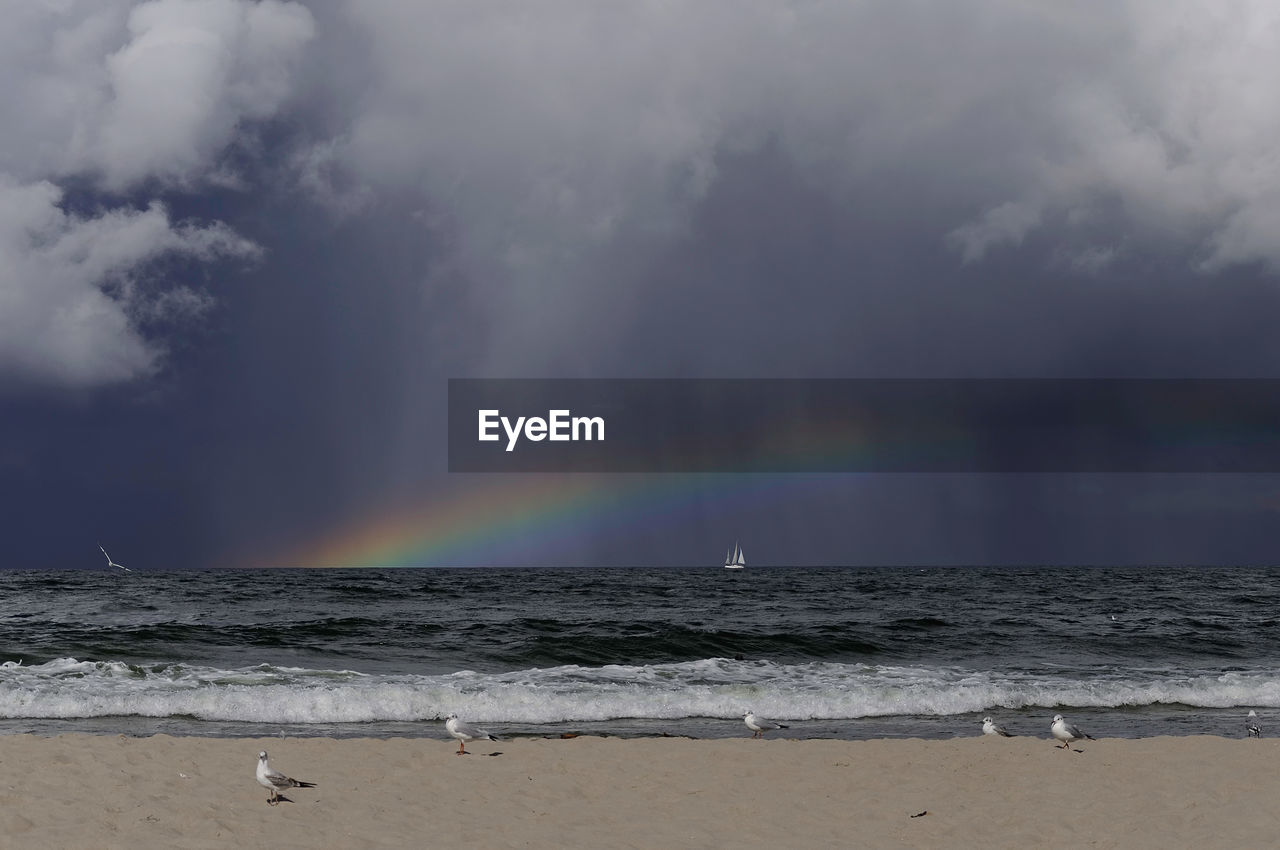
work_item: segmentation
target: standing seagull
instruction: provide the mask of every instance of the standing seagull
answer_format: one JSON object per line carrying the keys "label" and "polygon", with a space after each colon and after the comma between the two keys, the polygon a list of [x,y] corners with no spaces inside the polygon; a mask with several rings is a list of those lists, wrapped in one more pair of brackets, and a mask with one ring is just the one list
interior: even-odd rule
{"label": "standing seagull", "polygon": [[753,738],[762,738],[766,731],[789,728],[787,725],[773,722],[756,716],[751,710],[747,710],[743,717],[745,725],[754,732]]}
{"label": "standing seagull", "polygon": [[992,718],[988,716],[983,718],[982,724],[982,730],[984,735],[995,735],[1003,737],[1013,737],[1003,726],[995,724]]}
{"label": "standing seagull", "polygon": [[315,783],[305,782],[291,778],[271,768],[268,762],[268,755],[266,751],[261,751],[258,755],[258,763],[256,771],[256,778],[259,784],[268,789],[270,793],[267,801],[269,805],[277,805],[281,798],[279,791],[294,787],[306,788],[315,787]]}
{"label": "standing seagull", "polygon": [[485,740],[498,741],[502,739],[484,730],[459,720],[456,714],[450,714],[446,719],[445,725],[448,734],[459,741],[459,748],[458,755],[468,754],[465,750],[465,743],[474,740]]}
{"label": "standing seagull", "polygon": [[1094,738],[1068,722],[1058,713],[1053,719],[1051,726],[1051,733],[1053,737],[1063,742],[1063,749],[1070,749],[1070,744],[1074,741],[1082,739],[1096,740]]}
{"label": "standing seagull", "polygon": [[100,549],[106,557],[108,562],[109,567],[115,567],[127,572],[132,572],[132,570],[112,561],[112,560],[100,543]]}
{"label": "standing seagull", "polygon": [[1247,717],[1246,729],[1248,737],[1261,737],[1262,732],[1259,721],[1258,716],[1254,710],[1250,710]]}

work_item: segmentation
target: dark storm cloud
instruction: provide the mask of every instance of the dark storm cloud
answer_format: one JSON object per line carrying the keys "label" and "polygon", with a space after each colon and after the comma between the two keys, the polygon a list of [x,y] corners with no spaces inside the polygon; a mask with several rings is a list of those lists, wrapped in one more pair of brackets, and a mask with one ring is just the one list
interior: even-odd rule
{"label": "dark storm cloud", "polygon": [[[685,6],[648,2],[584,9],[575,3],[488,5],[371,0],[312,4],[239,0],[117,1],[24,8],[5,33],[7,77],[16,81],[0,103],[9,116],[2,160],[10,206],[6,257],[27,268],[6,285],[13,305],[4,370],[82,385],[154,373],[164,342],[141,332],[137,313],[158,308],[117,283],[158,255],[186,251],[207,260],[251,250],[197,224],[180,229],[164,218],[111,268],[70,262],[34,247],[73,237],[90,252],[113,237],[95,231],[96,218],[58,220],[61,180],[91,178],[115,218],[137,216],[150,194],[198,195],[217,185],[247,194],[298,189],[336,214],[377,216],[389,196],[405,200],[435,251],[424,286],[457,290],[486,316],[475,367],[560,368],[566,336],[587,317],[645,302],[651,279],[635,272],[676,251],[699,251],[695,226],[717,194],[738,192],[753,205],[736,216],[787,228],[734,163],[765,150],[786,170],[786,195],[810,195],[800,218],[827,232],[830,247],[870,229],[916,251],[933,249],[947,274],[1017,252],[1022,274],[1057,271],[1070,285],[1152,257],[1208,276],[1239,263],[1274,261],[1270,233],[1280,181],[1269,150],[1280,112],[1264,94],[1271,79],[1274,11],[1264,3],[1127,3],[1065,8],[992,0],[959,8],[926,4],[714,2]],[[272,181],[261,183],[236,160],[273,164]],[[876,290],[902,284],[850,276],[845,288]],[[807,276],[810,254],[792,256],[792,281]],[[263,137],[260,127],[272,120],[298,131]],[[43,281],[57,278],[63,295],[37,298]],[[110,200],[127,188],[136,196],[128,208]],[[85,339],[83,352],[67,352],[67,338]],[[191,307],[208,293],[177,293]],[[780,275],[747,285],[784,286]]]}
{"label": "dark storm cloud", "polygon": [[[375,2],[346,5],[336,17],[369,43],[369,95],[354,106],[348,132],[323,142],[317,153],[358,176],[375,195],[385,187],[417,186],[432,209],[425,223],[444,222],[451,235],[452,261],[502,327],[491,343],[496,364],[552,355],[543,342],[601,307],[644,299],[650,279],[627,280],[627,269],[689,240],[691,223],[724,180],[725,160],[771,147],[790,170],[789,195],[805,185],[827,218],[817,224],[856,241],[859,227],[893,222],[892,235],[910,247],[940,245],[948,272],[1030,246],[1020,260],[1024,275],[1057,268],[1069,283],[1154,257],[1182,271],[1217,272],[1236,263],[1274,260],[1266,234],[1279,181],[1269,149],[1280,113],[1266,98],[1276,13],[1263,3],[1238,3],[1229,14],[1203,2],[1099,4],[1072,9],[999,1],[940,8],[934,4],[777,3],[629,4],[583,12],[577,4],[543,4],[535,13],[522,7]],[[769,202],[746,189],[741,217],[781,226]],[[810,271],[798,254],[792,280]],[[736,173],[733,184],[751,186],[752,176]]]}
{"label": "dark storm cloud", "polygon": [[[1271,152],[1280,117],[1272,91],[1280,14],[1266,3],[1140,2],[1086,4],[769,2],[479,4],[468,2],[180,0],[69,2],[15,7],[0,41],[0,104],[0,378],[5,386],[116,387],[104,396],[36,404],[20,419],[31,433],[47,422],[102,431],[70,453],[14,430],[0,469],[25,469],[32,491],[98,493],[88,476],[118,444],[110,470],[170,469],[130,479],[133,497],[172,519],[164,546],[197,563],[237,561],[257,545],[304,538],[452,484],[444,476],[444,378],[471,375],[617,376],[1243,377],[1272,375],[1280,348],[1267,320],[1280,307],[1273,276],[1280,175]],[[1082,558],[1133,539],[1207,540],[1221,518],[1192,498],[1123,524],[1168,485],[1157,481],[1113,482],[1094,492],[1067,485],[879,479],[761,510],[743,505],[735,522],[695,507],[674,537],[688,542],[732,536],[727,524],[770,521],[800,560],[834,561],[849,514],[873,557],[910,562],[964,550],[980,561],[1063,541]],[[584,527],[576,556],[588,559],[624,549],[661,562],[673,540],[626,539]],[[1254,524],[1267,481],[1204,487]],[[149,537],[148,511],[118,510],[136,541]]]}

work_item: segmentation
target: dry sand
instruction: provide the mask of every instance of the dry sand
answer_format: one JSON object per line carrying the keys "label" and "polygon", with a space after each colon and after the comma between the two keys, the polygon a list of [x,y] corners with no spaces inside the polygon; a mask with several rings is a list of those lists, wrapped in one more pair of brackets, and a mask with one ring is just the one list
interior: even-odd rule
{"label": "dry sand", "polygon": [[[472,744],[475,755],[455,756],[456,743],[441,739],[228,739],[67,735],[51,737],[0,736],[0,848],[353,848],[372,847],[509,848],[1110,847],[1265,847],[1280,844],[1280,740],[1232,740],[1207,736],[1078,742],[1081,753],[1065,753],[1046,738],[840,741],[827,740],[529,739]],[[290,801],[271,808],[253,776],[259,749],[269,750],[273,767],[319,787],[289,791]]]}

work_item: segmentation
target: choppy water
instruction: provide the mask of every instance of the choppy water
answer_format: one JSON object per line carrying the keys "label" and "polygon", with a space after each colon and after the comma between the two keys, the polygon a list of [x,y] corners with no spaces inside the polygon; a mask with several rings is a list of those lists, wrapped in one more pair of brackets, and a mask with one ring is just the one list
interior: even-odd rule
{"label": "choppy water", "polygon": [[0,732],[92,731],[228,735],[441,735],[439,719],[451,712],[519,735],[577,731],[623,734],[742,735],[744,709],[791,723],[790,735],[812,737],[948,736],[975,734],[982,714],[995,714],[1011,731],[1045,735],[1050,715],[1060,710],[1095,735],[1243,734],[1243,715],[1253,707],[1280,732],[1280,569],[900,569],[750,569],[737,573],[717,569],[303,570],[180,572],[0,572]]}

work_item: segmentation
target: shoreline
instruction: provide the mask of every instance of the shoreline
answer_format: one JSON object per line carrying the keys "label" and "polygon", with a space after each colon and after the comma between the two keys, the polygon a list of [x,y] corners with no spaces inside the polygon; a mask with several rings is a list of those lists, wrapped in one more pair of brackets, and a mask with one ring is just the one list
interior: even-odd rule
{"label": "shoreline", "polygon": [[[791,718],[783,714],[762,714],[790,725],[788,729],[770,732],[769,738],[854,741],[920,739],[950,741],[980,735],[983,716],[990,715],[1017,737],[1047,738],[1052,715],[1060,712],[1094,736],[1132,740],[1154,737],[1218,736],[1228,739],[1245,737],[1246,716],[1250,707],[1258,709],[1264,734],[1274,734],[1277,710],[1263,705],[1211,708],[1171,705],[1133,707],[1058,706],[1023,709],[989,709],[961,714],[925,715],[908,714],[826,719]],[[442,719],[332,723],[275,723],[129,715],[112,715],[100,717],[64,718],[15,718],[0,720],[0,735],[31,734],[47,737],[68,734],[193,737],[226,739],[283,737],[353,739],[448,739]],[[490,719],[467,712],[464,716],[502,736],[519,739],[557,738],[566,733],[628,740],[671,737],[698,740],[730,740],[751,735],[739,717],[623,718],[593,721],[525,722]]]}
{"label": "shoreline", "polygon": [[[470,744],[475,755],[456,757],[456,742],[441,738],[229,738],[64,734],[0,736],[0,831],[14,847],[523,847],[845,847],[852,846],[1121,847],[1266,846],[1273,842],[1280,819],[1267,802],[1280,788],[1273,766],[1280,742],[1199,735],[1082,741],[1068,754],[1047,737],[835,740],[831,739],[526,738]],[[253,774],[259,749],[269,750],[273,768],[317,786],[287,792],[291,802],[270,808]]]}

